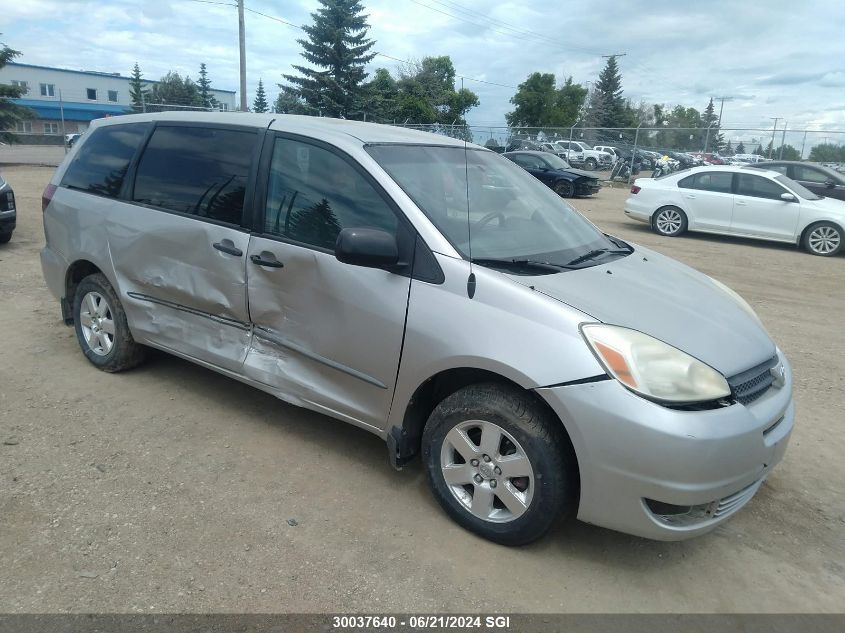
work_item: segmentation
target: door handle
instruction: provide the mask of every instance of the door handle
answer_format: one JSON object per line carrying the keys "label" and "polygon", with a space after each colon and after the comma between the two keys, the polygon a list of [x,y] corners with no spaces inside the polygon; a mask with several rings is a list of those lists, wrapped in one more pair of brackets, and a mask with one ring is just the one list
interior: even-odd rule
{"label": "door handle", "polygon": [[739,206],[747,206],[747,203],[743,201],[736,201],[736,205]]}
{"label": "door handle", "polygon": [[697,197],[694,195],[690,194],[686,194],[686,196],[685,197],[689,199],[694,199]]}
{"label": "door handle", "polygon": [[284,264],[274,258],[272,259],[264,259],[261,255],[257,254],[250,255],[251,262],[256,265],[261,266],[272,268],[280,268],[284,267]]}
{"label": "door handle", "polygon": [[242,256],[243,254],[242,250],[238,249],[230,240],[222,240],[221,242],[217,242],[212,244],[213,248],[225,253],[238,257]]}

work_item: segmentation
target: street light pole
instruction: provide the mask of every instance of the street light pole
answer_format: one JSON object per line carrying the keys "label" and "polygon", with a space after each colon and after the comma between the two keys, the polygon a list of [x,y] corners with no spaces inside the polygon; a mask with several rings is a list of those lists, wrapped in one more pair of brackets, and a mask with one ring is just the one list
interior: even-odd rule
{"label": "street light pole", "polygon": [[238,22],[239,32],[240,80],[240,91],[241,105],[240,109],[244,112],[248,110],[246,92],[246,66],[245,43],[244,0],[238,0]]}
{"label": "street light pole", "polygon": [[712,121],[708,126],[706,130],[706,134],[704,148],[703,153],[706,154],[707,152],[709,141],[709,137],[711,129],[714,125],[718,125],[718,121]]}

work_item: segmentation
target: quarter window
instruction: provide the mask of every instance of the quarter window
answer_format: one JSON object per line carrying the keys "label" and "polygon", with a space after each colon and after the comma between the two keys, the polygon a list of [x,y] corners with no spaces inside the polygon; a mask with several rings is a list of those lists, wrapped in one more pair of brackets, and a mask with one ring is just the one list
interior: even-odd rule
{"label": "quarter window", "polygon": [[93,131],[90,137],[81,146],[63,178],[62,185],[68,187],[113,198],[119,195],[130,162],[148,129],[148,124],[144,123],[127,124],[104,126]]}
{"label": "quarter window", "polygon": [[788,192],[779,185],[764,177],[747,174],[738,174],[736,195],[773,199],[780,199],[781,194]]}
{"label": "quarter window", "polygon": [[378,228],[396,235],[398,220],[392,210],[370,183],[347,160],[328,150],[295,140],[276,139],[270,168],[264,225],[265,233],[286,238],[319,248],[333,249],[339,233],[343,228]]}
{"label": "quarter window", "polygon": [[830,176],[819,170],[804,166],[796,166],[794,167],[796,175],[795,180],[823,184],[834,179]]}
{"label": "quarter window", "polygon": [[194,127],[157,126],[138,164],[133,196],[134,201],[230,224],[241,224],[246,187],[257,135],[251,131]]}

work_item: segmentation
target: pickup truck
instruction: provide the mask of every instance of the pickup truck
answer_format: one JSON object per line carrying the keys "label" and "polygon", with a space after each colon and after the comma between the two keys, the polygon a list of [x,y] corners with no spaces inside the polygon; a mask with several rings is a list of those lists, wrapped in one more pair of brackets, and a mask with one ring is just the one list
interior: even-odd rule
{"label": "pickup truck", "polygon": [[556,141],[555,145],[567,152],[566,156],[570,163],[574,165],[583,165],[586,169],[590,170],[610,168],[614,161],[614,157],[609,153],[596,150],[586,143],[579,141]]}

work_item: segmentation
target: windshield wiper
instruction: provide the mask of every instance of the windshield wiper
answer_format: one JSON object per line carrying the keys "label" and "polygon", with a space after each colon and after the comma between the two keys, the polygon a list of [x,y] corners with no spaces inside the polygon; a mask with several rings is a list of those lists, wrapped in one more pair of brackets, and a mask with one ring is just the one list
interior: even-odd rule
{"label": "windshield wiper", "polygon": [[537,260],[525,259],[489,258],[474,258],[470,261],[483,266],[504,268],[511,269],[530,269],[541,270],[545,272],[558,272],[561,270],[567,270],[572,268],[568,265],[561,265]]}
{"label": "windshield wiper", "polygon": [[611,254],[629,254],[634,251],[627,249],[611,249],[604,248],[592,250],[566,264],[567,267],[577,266],[576,265],[601,256]]}

